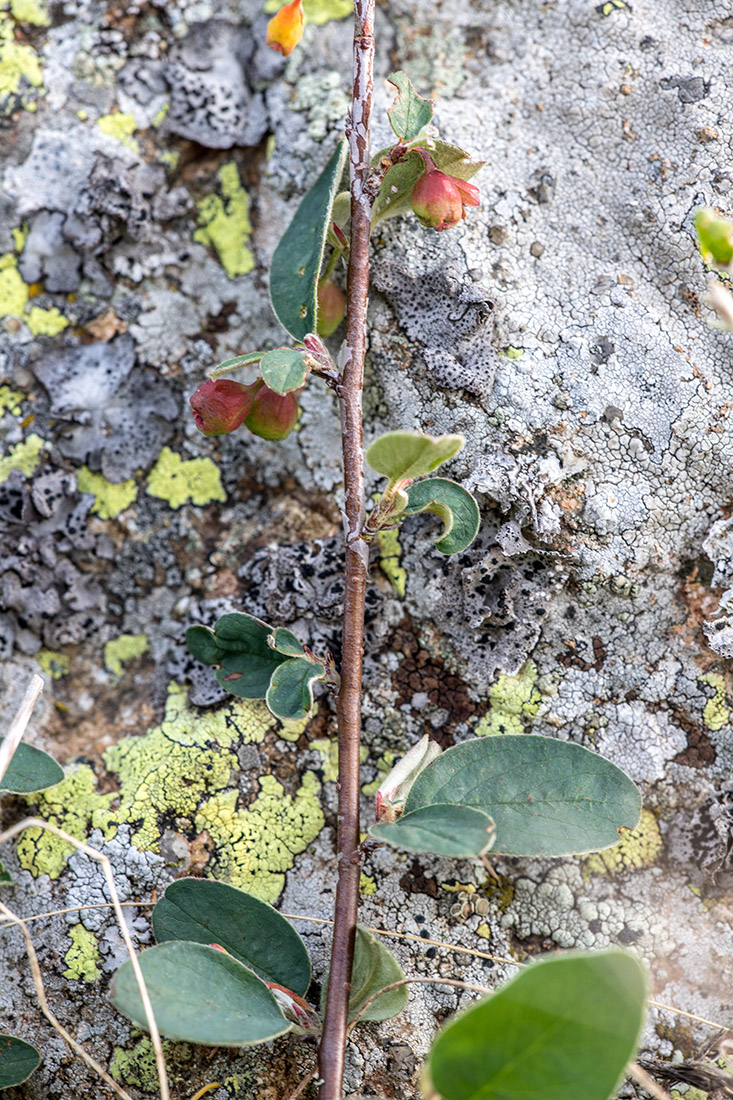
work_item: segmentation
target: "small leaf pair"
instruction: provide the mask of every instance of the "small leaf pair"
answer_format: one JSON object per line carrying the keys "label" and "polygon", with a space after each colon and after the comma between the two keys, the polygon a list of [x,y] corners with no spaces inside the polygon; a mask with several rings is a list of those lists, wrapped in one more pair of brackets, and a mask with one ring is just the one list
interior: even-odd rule
{"label": "small leaf pair", "polygon": [[[153,910],[152,923],[158,945],[143,952],[139,958],[160,1032],[169,1038],[212,1046],[245,1046],[266,1041],[295,1027],[302,1033],[318,1032],[318,1016],[304,1000],[311,979],[311,964],[304,942],[289,922],[273,908],[252,895],[225,883],[187,878],[173,882]],[[349,1009],[351,1018],[382,987],[405,977],[391,953],[364,929],[358,929]],[[127,961],[115,974],[110,997],[115,1007],[140,1027],[146,1028],[145,1015],[131,964]],[[402,989],[379,996],[362,1017],[369,1020],[387,1019],[404,1009],[407,993]]]}
{"label": "small leaf pair", "polygon": [[384,526],[399,522],[406,516],[426,512],[434,512],[443,522],[443,532],[434,545],[442,554],[460,553],[469,546],[478,533],[480,518],[478,506],[471,494],[456,482],[443,478],[431,478],[413,483],[415,478],[421,478],[458,453],[466,441],[462,435],[429,436],[422,433],[395,431],[379,437],[366,451],[366,460],[373,469],[389,479],[387,487],[375,511],[366,523],[366,534],[370,535]]}
{"label": "small leaf pair", "polygon": [[186,642],[193,656],[203,664],[217,667],[216,678],[219,684],[234,695],[250,699],[264,699],[273,715],[283,721],[301,721],[310,716],[314,705],[313,688],[317,681],[337,682],[337,678],[329,659],[321,661],[304,648],[295,635],[283,628],[274,628],[247,613],[232,612],[219,617],[214,630],[197,624],[186,631]]}

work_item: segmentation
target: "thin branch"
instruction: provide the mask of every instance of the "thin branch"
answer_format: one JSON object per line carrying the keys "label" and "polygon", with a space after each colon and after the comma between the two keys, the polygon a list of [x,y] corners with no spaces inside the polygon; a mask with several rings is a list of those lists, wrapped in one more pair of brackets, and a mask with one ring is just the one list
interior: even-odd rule
{"label": "thin branch", "polygon": [[[101,864],[121,933],[130,957],[130,961],[140,994],[146,1021],[154,1051],[160,1087],[161,1100],[170,1100],[170,1090],[160,1034],[154,1016],[146,984],[129,931],[127,927],[115,882],[112,866],[107,856],[48,822],[37,818],[26,818],[0,834],[0,844],[14,837],[26,828],[35,827],[45,830],[73,845],[77,849]],[[27,936],[27,931],[21,922],[23,934]]]}
{"label": "thin branch", "polygon": [[44,686],[42,678],[34,673],[27,688],[22,701],[9,729],[0,744],[0,781],[3,779],[15,752],[21,741],[31,716],[32,712]]}
{"label": "thin branch", "polygon": [[340,1100],[344,1067],[348,1006],[359,897],[360,866],[359,847],[359,762],[365,594],[367,581],[368,547],[361,536],[365,515],[362,397],[369,281],[369,243],[374,196],[368,191],[370,119],[373,91],[374,24],[375,0],[355,0],[354,45],[354,78],[351,111],[347,124],[351,179],[351,227],[347,287],[347,314],[340,394],[345,498],[344,518],[346,551],[341,684],[338,701],[339,792],[338,815],[338,873],[329,982],[322,1037],[319,1049],[320,1100]]}
{"label": "thin branch", "polygon": [[0,901],[0,913],[4,914],[7,920],[19,927],[24,937],[33,980],[42,1013],[53,1027],[62,1037],[76,1054],[86,1062],[114,1092],[122,1100],[133,1100],[128,1093],[122,1089],[99,1063],[69,1034],[50,1009],[47,1001],[40,968],[32,940],[24,922]]}
{"label": "thin branch", "polygon": [[656,1100],[671,1100],[669,1095],[637,1062],[630,1062],[627,1067],[627,1074],[634,1080]]}

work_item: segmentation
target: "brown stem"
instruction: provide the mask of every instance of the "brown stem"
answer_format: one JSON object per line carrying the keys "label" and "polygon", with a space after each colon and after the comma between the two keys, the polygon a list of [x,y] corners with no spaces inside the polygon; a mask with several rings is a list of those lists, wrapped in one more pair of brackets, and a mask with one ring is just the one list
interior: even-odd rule
{"label": "brown stem", "polygon": [[351,230],[347,285],[347,317],[341,391],[341,409],[345,496],[344,518],[346,551],[341,686],[338,700],[339,792],[338,815],[338,872],[328,993],[319,1056],[320,1100],[341,1100],[348,1008],[358,906],[360,873],[359,842],[359,758],[361,715],[361,690],[365,595],[369,549],[361,537],[365,514],[362,415],[362,394],[369,281],[369,243],[373,198],[367,187],[369,172],[369,126],[373,92],[374,20],[375,0],[355,0],[354,77],[351,113],[347,123],[351,176]]}

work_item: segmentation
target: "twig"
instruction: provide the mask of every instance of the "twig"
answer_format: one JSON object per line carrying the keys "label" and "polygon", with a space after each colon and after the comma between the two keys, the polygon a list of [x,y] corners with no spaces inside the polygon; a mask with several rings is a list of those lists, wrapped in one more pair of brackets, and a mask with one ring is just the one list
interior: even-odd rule
{"label": "twig", "polygon": [[66,1030],[51,1011],[46,998],[40,967],[32,940],[24,922],[2,903],[0,901],[0,911],[8,920],[19,927],[24,938],[33,980],[41,1010],[46,1018],[55,1030],[59,1033],[72,1049],[99,1075],[121,1100],[132,1100],[129,1094],[119,1086],[107,1072]]}
{"label": "twig", "polygon": [[316,1066],[299,1084],[296,1088],[285,1100],[295,1100],[302,1095],[308,1085],[317,1075],[318,1070]]}
{"label": "twig", "polygon": [[[77,849],[101,864],[121,933],[130,957],[130,961],[140,994],[146,1021],[154,1050],[160,1089],[161,1100],[170,1100],[170,1091],[160,1035],[154,1016],[146,984],[124,916],[114,878],[112,866],[107,856],[46,821],[36,818],[26,818],[0,834],[0,844],[11,839],[26,828],[35,827],[45,830],[73,845]],[[27,944],[29,939],[24,925],[20,922]],[[0,910],[6,912],[4,905]],[[72,1043],[76,1050],[77,1045]]]}
{"label": "twig", "polygon": [[2,780],[19,745],[29,721],[33,710],[43,688],[43,679],[38,675],[34,673],[27,688],[19,708],[11,724],[0,745],[0,781]]}
{"label": "twig", "polygon": [[667,1092],[636,1062],[630,1062],[627,1067],[627,1074],[634,1080],[652,1096],[656,1100],[671,1100]]}
{"label": "twig", "polygon": [[347,287],[347,318],[340,394],[345,497],[344,517],[346,550],[341,685],[338,701],[339,794],[338,813],[338,872],[328,993],[318,1060],[321,1079],[320,1100],[340,1100],[344,1066],[348,1004],[358,908],[360,872],[359,845],[359,759],[361,716],[361,692],[365,597],[369,549],[361,537],[365,515],[362,398],[369,278],[369,243],[374,196],[368,192],[370,117],[373,94],[374,20],[375,0],[355,0],[354,45],[354,76],[351,112],[347,123],[351,176],[351,227]]}

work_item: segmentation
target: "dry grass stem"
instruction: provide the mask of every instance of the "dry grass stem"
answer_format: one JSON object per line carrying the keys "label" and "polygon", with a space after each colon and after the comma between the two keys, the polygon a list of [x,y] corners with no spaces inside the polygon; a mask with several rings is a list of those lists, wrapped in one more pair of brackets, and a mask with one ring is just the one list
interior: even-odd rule
{"label": "dry grass stem", "polygon": [[634,1061],[627,1066],[627,1071],[628,1075],[656,1100],[671,1100],[668,1093],[639,1065]]}

